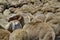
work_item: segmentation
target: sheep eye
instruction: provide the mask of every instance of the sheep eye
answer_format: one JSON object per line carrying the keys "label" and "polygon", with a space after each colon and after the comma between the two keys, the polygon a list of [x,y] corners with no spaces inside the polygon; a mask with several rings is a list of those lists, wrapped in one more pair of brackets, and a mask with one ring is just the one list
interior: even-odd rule
{"label": "sheep eye", "polygon": [[17,29],[22,28],[22,25],[20,23],[16,22],[12,24],[12,28],[13,30]]}

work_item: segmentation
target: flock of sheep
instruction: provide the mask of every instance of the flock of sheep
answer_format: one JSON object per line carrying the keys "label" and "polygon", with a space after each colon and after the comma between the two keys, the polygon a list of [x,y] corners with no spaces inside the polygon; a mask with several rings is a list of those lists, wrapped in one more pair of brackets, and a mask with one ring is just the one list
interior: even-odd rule
{"label": "flock of sheep", "polygon": [[60,0],[0,0],[0,40],[60,40]]}

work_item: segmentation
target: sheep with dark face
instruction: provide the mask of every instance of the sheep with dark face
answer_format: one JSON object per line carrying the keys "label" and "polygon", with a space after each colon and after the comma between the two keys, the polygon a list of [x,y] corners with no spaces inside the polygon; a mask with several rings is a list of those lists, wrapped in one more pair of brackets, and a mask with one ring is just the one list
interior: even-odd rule
{"label": "sheep with dark face", "polygon": [[16,20],[12,20],[14,21],[10,21],[6,26],[8,30],[12,32],[14,30],[22,28],[22,26],[20,22]]}
{"label": "sheep with dark face", "polygon": [[11,16],[8,21],[9,22],[6,26],[6,30],[7,29],[12,32],[12,31],[16,29],[23,28],[24,24],[24,20],[22,16],[15,14]]}

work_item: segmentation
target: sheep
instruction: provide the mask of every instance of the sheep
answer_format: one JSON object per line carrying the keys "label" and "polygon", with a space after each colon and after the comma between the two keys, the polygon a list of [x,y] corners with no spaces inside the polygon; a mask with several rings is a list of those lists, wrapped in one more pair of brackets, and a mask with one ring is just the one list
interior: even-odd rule
{"label": "sheep", "polygon": [[[54,31],[47,23],[43,22],[44,23],[33,23],[25,24],[23,28],[24,29],[18,29],[12,32],[12,34],[11,34],[9,39],[11,40],[28,40],[26,39],[30,40],[55,40],[55,32]],[[23,33],[22,34],[22,32],[23,32]],[[24,35],[25,35],[25,36],[24,37]],[[25,38],[25,39],[24,39],[24,38]]]}
{"label": "sheep", "polygon": [[9,40],[29,40],[28,35],[27,37],[27,32],[21,29],[18,29],[14,31],[10,34]]}
{"label": "sheep", "polygon": [[0,29],[0,40],[9,40],[10,32],[6,30],[2,29]]}

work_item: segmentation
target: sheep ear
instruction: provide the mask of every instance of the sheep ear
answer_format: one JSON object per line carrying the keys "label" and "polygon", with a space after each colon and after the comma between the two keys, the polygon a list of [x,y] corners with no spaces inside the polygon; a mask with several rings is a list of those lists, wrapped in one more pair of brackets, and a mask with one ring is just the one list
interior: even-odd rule
{"label": "sheep ear", "polygon": [[13,31],[12,28],[12,24],[10,24],[7,30],[11,32]]}
{"label": "sheep ear", "polygon": [[12,32],[12,25],[10,21],[6,26],[5,30],[6,29],[11,32]]}

